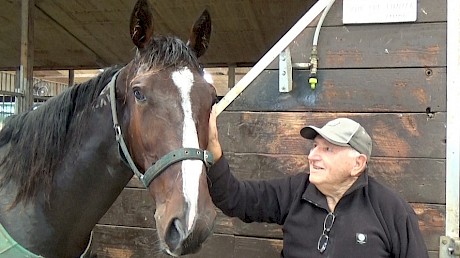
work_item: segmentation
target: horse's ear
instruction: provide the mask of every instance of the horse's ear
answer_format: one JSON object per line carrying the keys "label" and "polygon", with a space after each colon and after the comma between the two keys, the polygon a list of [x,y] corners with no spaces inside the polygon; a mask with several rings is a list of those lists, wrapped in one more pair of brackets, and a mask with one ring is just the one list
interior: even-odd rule
{"label": "horse's ear", "polygon": [[138,0],[135,5],[133,11],[131,15],[130,24],[130,35],[133,42],[137,47],[139,49],[143,49],[148,42],[149,42],[152,37],[153,33],[153,16],[151,10],[150,4],[149,4],[148,0]]}
{"label": "horse's ear", "polygon": [[211,33],[211,18],[209,12],[205,9],[199,18],[194,24],[192,28],[190,37],[187,44],[195,51],[197,57],[202,56],[206,51],[209,45]]}

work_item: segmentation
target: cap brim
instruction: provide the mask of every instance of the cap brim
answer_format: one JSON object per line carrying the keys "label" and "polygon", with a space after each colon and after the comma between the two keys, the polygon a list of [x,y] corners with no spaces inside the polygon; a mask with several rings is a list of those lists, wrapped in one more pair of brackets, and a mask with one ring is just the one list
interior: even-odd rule
{"label": "cap brim", "polygon": [[312,126],[308,126],[306,127],[305,127],[300,130],[300,134],[303,138],[312,140],[320,133],[317,131],[321,130],[319,128]]}
{"label": "cap brim", "polygon": [[301,136],[304,138],[312,140],[318,135],[322,136],[324,139],[331,143],[335,145],[342,146],[350,146],[348,143],[340,142],[336,140],[333,140],[332,137],[328,136],[327,133],[323,132],[322,129],[314,126],[308,126],[303,128],[302,128],[300,132]]}

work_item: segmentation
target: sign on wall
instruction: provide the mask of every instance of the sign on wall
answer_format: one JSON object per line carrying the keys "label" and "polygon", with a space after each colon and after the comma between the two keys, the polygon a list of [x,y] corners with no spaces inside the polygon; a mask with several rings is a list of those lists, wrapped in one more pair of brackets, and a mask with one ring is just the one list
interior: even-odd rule
{"label": "sign on wall", "polygon": [[383,23],[406,22],[412,22],[416,21],[417,15],[417,0],[343,0],[343,23],[346,24],[369,23]]}

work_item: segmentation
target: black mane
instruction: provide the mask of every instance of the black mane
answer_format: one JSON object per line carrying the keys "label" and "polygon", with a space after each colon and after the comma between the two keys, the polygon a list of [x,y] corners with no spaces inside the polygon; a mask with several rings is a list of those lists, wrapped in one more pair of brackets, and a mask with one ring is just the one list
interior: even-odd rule
{"label": "black mane", "polygon": [[68,136],[71,124],[75,126],[75,119],[83,119],[76,115],[84,110],[91,108],[91,104],[109,82],[119,67],[111,67],[103,72],[98,76],[84,83],[72,86],[59,95],[52,98],[35,110],[9,117],[0,133],[0,147],[2,154],[0,161],[3,173],[0,177],[0,188],[12,180],[18,184],[18,193],[13,206],[22,201],[27,201],[36,196],[39,190],[45,190],[49,195],[56,167],[62,159],[66,152],[66,146],[70,140]]}

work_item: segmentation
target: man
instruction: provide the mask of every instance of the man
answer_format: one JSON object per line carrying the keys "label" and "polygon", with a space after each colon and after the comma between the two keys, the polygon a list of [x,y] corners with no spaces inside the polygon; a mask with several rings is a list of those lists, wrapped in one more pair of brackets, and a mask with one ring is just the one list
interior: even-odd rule
{"label": "man", "polygon": [[228,216],[237,217],[246,222],[268,222],[283,225],[283,250],[280,257],[338,257],[342,258],[371,257],[396,257],[423,258],[429,256],[418,226],[418,218],[408,203],[388,188],[377,182],[367,174],[367,165],[372,149],[372,140],[363,127],[355,121],[345,118],[334,119],[321,128],[310,126],[303,128],[299,133],[305,138],[313,141],[313,147],[308,155],[310,171],[281,179],[240,181],[231,174],[228,163],[222,153],[217,131],[215,110],[212,111],[209,122],[209,140],[208,149],[214,155],[215,163],[209,170],[208,175],[211,181],[209,189],[214,203]]}

